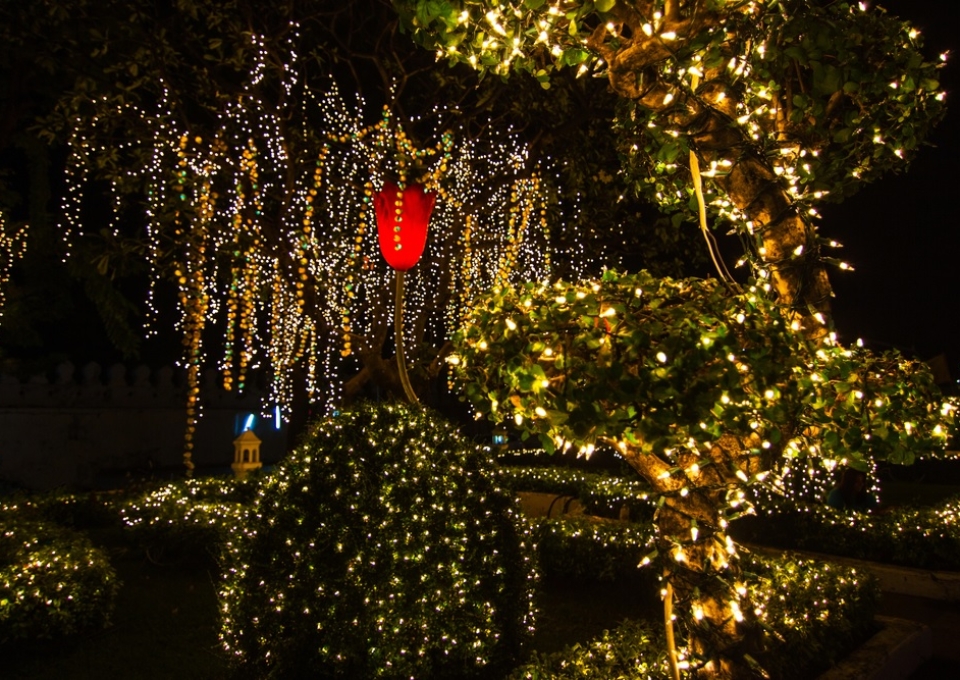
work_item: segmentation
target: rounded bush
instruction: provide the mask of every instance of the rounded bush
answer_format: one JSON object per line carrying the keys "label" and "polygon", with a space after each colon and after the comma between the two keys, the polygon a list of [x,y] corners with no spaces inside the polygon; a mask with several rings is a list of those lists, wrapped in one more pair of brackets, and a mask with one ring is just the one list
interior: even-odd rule
{"label": "rounded bush", "polygon": [[532,629],[534,572],[529,534],[515,514],[515,498],[497,487],[494,463],[486,451],[461,437],[453,427],[428,411],[401,405],[365,405],[317,423],[301,445],[264,482],[252,513],[227,542],[221,591],[222,642],[244,673],[260,678],[501,678],[516,660],[521,644]]}
{"label": "rounded bush", "polygon": [[48,638],[71,633],[90,627],[107,625],[114,608],[119,582],[105,554],[93,545],[84,534],[40,519],[24,517],[16,505],[0,505],[0,643],[17,639]]}

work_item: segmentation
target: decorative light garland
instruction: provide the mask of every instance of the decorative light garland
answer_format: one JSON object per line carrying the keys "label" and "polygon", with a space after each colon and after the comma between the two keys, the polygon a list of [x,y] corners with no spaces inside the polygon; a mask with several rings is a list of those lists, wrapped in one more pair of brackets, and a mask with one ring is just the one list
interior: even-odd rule
{"label": "decorative light garland", "polygon": [[6,298],[6,288],[9,282],[12,266],[26,253],[28,226],[24,224],[11,232],[2,211],[0,211],[0,319],[3,315]]}
{"label": "decorative light garland", "polygon": [[[198,378],[209,356],[204,344],[217,332],[224,345],[220,367],[225,388],[243,390],[249,370],[265,360],[271,368],[269,412],[278,405],[284,418],[289,416],[293,394],[293,368],[304,365],[308,398],[334,408],[342,402],[344,380],[357,370],[357,357],[377,350],[379,329],[390,324],[389,307],[382,304],[389,284],[386,266],[377,257],[371,198],[393,177],[402,186],[416,182],[439,195],[426,255],[411,275],[407,311],[419,321],[410,325],[428,337],[404,338],[408,346],[442,341],[457,325],[472,296],[498,278],[541,281],[550,275],[548,207],[554,192],[515,135],[456,142],[457,130],[427,131],[437,143],[420,149],[387,107],[375,125],[364,125],[364,101],[348,107],[333,82],[320,91],[299,82],[294,49],[290,46],[283,86],[302,95],[299,110],[278,110],[255,94],[268,66],[261,38],[253,35],[253,58],[243,96],[226,104],[211,129],[202,135],[183,128],[166,89],[151,110],[127,102],[121,110],[149,127],[150,164],[128,172],[145,183],[150,257],[156,283],[167,275],[168,251],[173,248],[188,389],[188,438],[183,459],[191,470],[192,435],[200,413]],[[84,186],[99,155],[116,151],[93,145],[100,119],[78,120],[71,138],[63,226],[68,239],[82,230],[80,211]],[[311,161],[287,152],[295,146],[281,120],[289,114],[313,122],[306,138],[296,143],[314,148]],[[158,318],[151,292],[151,317]]]}

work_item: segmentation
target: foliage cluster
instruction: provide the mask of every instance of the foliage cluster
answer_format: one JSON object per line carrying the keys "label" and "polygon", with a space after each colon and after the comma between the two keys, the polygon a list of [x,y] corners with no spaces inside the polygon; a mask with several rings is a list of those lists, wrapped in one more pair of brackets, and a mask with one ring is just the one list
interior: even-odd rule
{"label": "foliage cluster", "polygon": [[94,546],[84,534],[40,518],[30,507],[25,508],[12,501],[0,506],[0,642],[18,639],[46,638],[73,633],[86,628],[108,626],[114,606],[119,583],[106,554]]}
{"label": "foliage cluster", "polygon": [[793,333],[779,310],[759,290],[733,296],[716,280],[654,278],[649,273],[623,274],[608,269],[600,280],[576,283],[538,284],[493,289],[478,302],[466,326],[454,338],[465,396],[477,410],[497,422],[511,416],[524,430],[524,437],[534,432],[547,452],[577,444],[585,454],[599,441],[626,441],[648,453],[669,456],[674,450],[707,446],[723,434],[758,435],[779,442],[779,426],[785,419],[783,402],[791,395],[789,378],[798,364]]}
{"label": "foliage cluster", "polygon": [[[729,219],[747,247],[745,256],[777,279],[781,269],[815,270],[836,261],[820,252],[833,241],[819,238],[810,220],[814,204],[851,195],[863,183],[904,166],[945,112],[938,77],[939,63],[925,59],[918,30],[866,3],[789,0],[721,2],[712,0],[620,2],[616,0],[574,1],[560,7],[540,0],[524,1],[524,11],[512,11],[492,0],[393,0],[407,29],[417,41],[453,63],[467,64],[482,73],[524,73],[547,87],[558,72],[573,68],[578,74],[605,75],[622,99],[617,119],[623,175],[634,189],[668,210],[681,210],[690,217],[698,215],[693,178],[701,176],[708,209]],[[787,211],[800,220],[789,246],[754,226],[781,223]],[[764,214],[756,200],[763,191],[779,194],[774,214]],[[702,174],[686,162],[692,152],[704,166]],[[768,187],[743,192],[748,183]]]}
{"label": "foliage cluster", "polygon": [[751,519],[742,530],[744,539],[785,548],[801,549],[864,560],[935,570],[960,570],[960,498],[956,497],[928,507],[907,506],[890,508],[878,513],[845,513],[818,503],[800,502],[771,511],[770,518]]}
{"label": "foliage cluster", "polygon": [[644,622],[625,620],[619,626],[584,644],[576,644],[553,654],[534,654],[530,660],[511,674],[508,680],[618,680],[625,678],[641,677],[653,680],[669,680],[671,676],[666,657],[666,647],[661,630]]}
{"label": "foliage cluster", "polygon": [[757,454],[780,452],[788,461],[809,456],[863,468],[868,460],[886,460],[903,465],[942,451],[957,426],[957,407],[940,393],[927,367],[891,351],[878,356],[861,347],[848,349],[829,342],[817,348],[791,329],[791,324],[761,289],[732,296],[717,280],[658,279],[645,272],[622,274],[608,269],[600,280],[492,289],[476,304],[467,326],[454,337],[458,377],[464,381],[464,395],[477,410],[497,422],[511,417],[526,436],[536,434],[547,451],[576,444],[586,454],[597,441],[624,442],[669,463],[677,451],[705,451],[724,434],[750,438]]}
{"label": "foliage cluster", "polygon": [[[889,171],[900,169],[946,112],[938,79],[940,64],[924,60],[921,54],[922,41],[917,30],[880,10],[864,12],[853,3],[804,3],[779,0],[760,13],[730,13],[724,26],[687,43],[676,56],[677,63],[695,64],[695,68],[727,81],[740,96],[737,124],[753,130],[753,147],[742,152],[775,159],[783,182],[790,184],[799,203],[806,208],[824,201],[840,201]],[[697,214],[689,169],[681,162],[700,138],[674,134],[682,105],[678,96],[678,106],[655,112],[624,98],[617,120],[620,146],[627,174],[639,193],[656,197],[660,207]],[[691,88],[689,70],[665,68],[659,77],[671,80],[676,90],[701,101],[712,96],[708,85],[701,91]],[[721,166],[704,172],[706,202],[723,211],[724,190],[713,180],[727,171]]]}
{"label": "foliage cluster", "polygon": [[[800,680],[818,675],[874,631],[873,618],[879,603],[880,590],[877,580],[850,568],[789,558],[773,558],[749,555],[744,560],[746,588],[761,614],[764,632],[763,643],[756,660],[772,678],[779,680]],[[536,654],[510,676],[511,680],[613,680],[627,677],[670,678],[661,631],[643,623],[627,620],[615,629],[584,645],[578,644],[554,654]],[[635,540],[638,545],[651,536],[649,530],[634,526]],[[609,550],[606,540],[602,538],[595,542],[593,553]]]}
{"label": "foliage cluster", "polygon": [[235,525],[243,522],[256,496],[259,483],[259,475],[250,475],[240,481],[234,477],[216,477],[180,480],[128,499],[121,505],[120,516],[127,529],[149,552],[161,550],[180,554],[218,556],[222,545]]}
{"label": "foliage cluster", "polygon": [[756,659],[773,678],[800,680],[819,675],[875,631],[874,621],[881,595],[879,581],[871,575],[849,567],[789,556],[774,558],[750,554],[743,561],[750,598],[761,611],[759,617],[765,633],[764,650]]}
{"label": "foliage cluster", "polygon": [[540,571],[544,577],[566,577],[611,582],[637,575],[637,567],[651,550],[653,537],[652,524],[635,524],[586,516],[538,520],[531,523],[532,532],[536,539]]}
{"label": "foliage cluster", "polygon": [[243,670],[256,677],[481,678],[511,666],[533,623],[533,544],[515,515],[513,496],[497,487],[492,457],[430,412],[401,405],[365,405],[318,422],[301,445],[263,483],[252,511],[226,544],[220,590],[223,644]]}
{"label": "foliage cluster", "polygon": [[115,527],[119,525],[119,511],[127,497],[127,491],[96,491],[82,492],[56,490],[42,493],[17,492],[5,498],[4,507],[17,507],[17,512],[32,519],[39,520],[77,529],[88,529],[108,527]]}

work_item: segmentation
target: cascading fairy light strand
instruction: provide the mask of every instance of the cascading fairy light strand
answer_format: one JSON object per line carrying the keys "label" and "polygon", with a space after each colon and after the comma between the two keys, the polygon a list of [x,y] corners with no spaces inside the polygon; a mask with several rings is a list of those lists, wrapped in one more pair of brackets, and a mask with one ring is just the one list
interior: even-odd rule
{"label": "cascading fairy light strand", "polygon": [[0,211],[0,317],[3,316],[6,298],[6,288],[9,281],[12,267],[26,253],[28,228],[25,224],[14,230],[9,228],[2,211]]}
{"label": "cascading fairy light strand", "polygon": [[[175,269],[188,389],[188,434],[192,438],[200,412],[198,378],[206,359],[204,345],[216,328],[221,353],[217,362],[225,388],[242,389],[251,369],[265,360],[271,372],[268,411],[290,415],[294,371],[303,366],[308,396],[332,409],[342,403],[345,381],[357,371],[366,353],[382,351],[382,330],[391,326],[392,274],[378,254],[372,199],[388,179],[404,186],[417,183],[437,195],[424,259],[409,275],[404,308],[413,321],[405,332],[410,347],[431,341],[440,346],[476,293],[493,284],[494,278],[543,280],[550,274],[545,204],[554,187],[538,176],[526,145],[510,132],[473,139],[455,129],[431,129],[427,120],[416,120],[416,140],[390,108],[384,108],[374,125],[365,124],[364,101],[349,106],[332,82],[325,88],[308,87],[299,78],[292,42],[282,80],[287,97],[280,109],[258,97],[259,87],[272,73],[264,43],[253,35],[247,86],[238,100],[227,101],[211,126],[200,133],[186,128],[171,96],[164,89],[151,108],[126,103],[123,109],[153,132],[145,137],[149,162],[129,170],[145,184],[148,255],[156,281]],[[83,185],[94,173],[96,158],[112,149],[91,144],[100,121],[77,121],[71,140],[65,219],[68,233],[80,234]],[[296,115],[312,124],[290,128],[280,122]]]}
{"label": "cascading fairy light strand", "polygon": [[[195,466],[192,459],[196,423],[200,413],[199,392],[199,376],[203,360],[202,343],[209,303],[204,273],[206,259],[204,244],[207,221],[210,216],[211,200],[204,189],[198,202],[200,209],[196,214],[196,219],[189,220],[184,210],[177,211],[175,218],[176,229],[183,233],[186,247],[184,258],[175,272],[180,286],[180,304],[183,316],[184,345],[187,375],[186,431],[185,435],[183,460],[187,476],[191,476]],[[178,197],[184,208],[188,207],[188,188],[186,183],[187,151],[189,140],[188,135],[182,135],[179,141],[178,164],[181,170],[178,174]]]}
{"label": "cascading fairy light strand", "polygon": [[[472,289],[473,267],[473,256],[471,244],[473,220],[471,216],[467,216],[462,236],[463,258],[461,270],[460,292],[465,303],[461,307],[461,313],[455,321],[458,325],[466,319],[469,313],[470,307],[468,302],[471,298]],[[455,280],[451,276],[451,288],[456,286]]]}

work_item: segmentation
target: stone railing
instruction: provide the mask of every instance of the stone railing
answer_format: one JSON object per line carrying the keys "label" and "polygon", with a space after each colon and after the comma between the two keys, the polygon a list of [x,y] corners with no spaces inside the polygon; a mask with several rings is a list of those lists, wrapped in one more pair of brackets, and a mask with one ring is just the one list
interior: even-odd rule
{"label": "stone railing", "polygon": [[[58,486],[99,487],[122,475],[176,469],[180,465],[186,421],[186,371],[169,367],[154,370],[142,365],[130,371],[120,363],[105,370],[93,362],[78,371],[71,363],[60,364],[52,376],[36,376],[24,382],[10,375],[0,375],[0,481],[30,488],[50,488]],[[210,370],[202,376],[200,398],[202,415],[195,434],[194,460],[199,467],[222,467],[228,471],[233,455],[233,441],[250,414],[259,414],[265,391],[259,383],[263,376],[253,373],[244,392],[225,391],[217,382],[216,371]],[[254,431],[262,441],[262,459],[268,463],[279,459],[286,450],[286,428],[275,429],[273,423],[257,418]]]}

